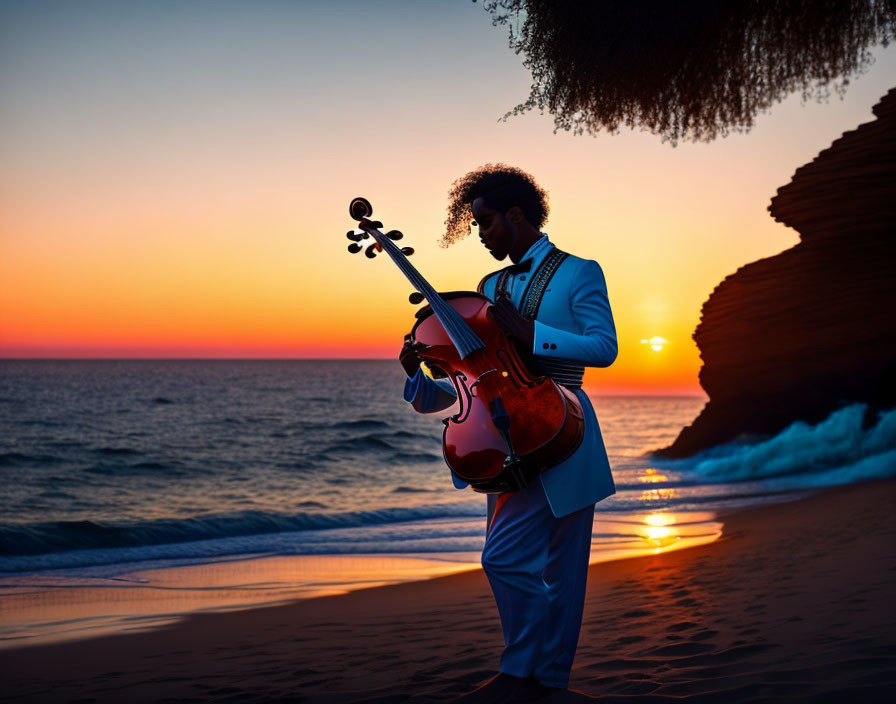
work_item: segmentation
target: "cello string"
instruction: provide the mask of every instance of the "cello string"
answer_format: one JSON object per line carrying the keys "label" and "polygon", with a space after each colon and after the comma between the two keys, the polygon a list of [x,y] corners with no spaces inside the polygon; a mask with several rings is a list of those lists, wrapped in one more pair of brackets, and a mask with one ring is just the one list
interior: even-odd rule
{"label": "cello string", "polygon": [[443,300],[429,283],[409,261],[394,242],[377,229],[373,228],[367,230],[387,253],[414,287],[422,294],[430,304],[434,313],[445,329],[462,358],[466,358],[469,354],[478,349],[482,349],[486,346],[457,311]]}

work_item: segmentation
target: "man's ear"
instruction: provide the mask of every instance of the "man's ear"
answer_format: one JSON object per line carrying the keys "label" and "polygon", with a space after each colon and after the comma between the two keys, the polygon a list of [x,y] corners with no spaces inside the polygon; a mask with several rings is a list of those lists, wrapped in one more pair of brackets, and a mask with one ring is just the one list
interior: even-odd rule
{"label": "man's ear", "polygon": [[506,213],[506,217],[511,224],[518,225],[525,219],[525,215],[519,206],[512,206]]}

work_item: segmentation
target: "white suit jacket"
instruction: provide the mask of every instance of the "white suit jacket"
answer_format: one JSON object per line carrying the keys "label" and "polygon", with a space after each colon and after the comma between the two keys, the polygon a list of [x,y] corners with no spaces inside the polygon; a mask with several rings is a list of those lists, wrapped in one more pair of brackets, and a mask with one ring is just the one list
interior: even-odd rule
{"label": "white suit jacket", "polygon": [[[536,356],[578,361],[586,366],[607,367],[613,363],[618,351],[616,333],[603,272],[596,261],[583,259],[570,255],[561,264],[551,279],[536,316],[533,352]],[[554,515],[560,517],[595,503],[615,493],[615,486],[597,418],[588,396],[580,389],[575,392],[582,406],[585,419],[585,434],[581,446],[570,458],[538,475]],[[453,384],[447,379],[434,380],[420,371],[405,383],[404,397],[418,412],[427,413],[443,410],[454,403],[456,396]],[[515,305],[520,308],[528,279],[553,246],[544,234],[526,253],[521,260],[532,259],[530,272],[510,274],[507,281],[507,288]],[[483,279],[482,292],[493,301],[498,271]],[[468,486],[452,474],[452,479],[457,489]],[[489,495],[489,523],[494,507],[494,495]]]}

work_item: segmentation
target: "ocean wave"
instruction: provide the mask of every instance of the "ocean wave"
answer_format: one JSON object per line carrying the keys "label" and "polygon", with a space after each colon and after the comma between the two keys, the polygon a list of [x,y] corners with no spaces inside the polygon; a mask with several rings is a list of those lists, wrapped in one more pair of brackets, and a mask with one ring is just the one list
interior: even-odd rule
{"label": "ocean wave", "polygon": [[390,535],[389,531],[363,536],[337,535],[333,532],[293,533],[238,537],[128,548],[111,548],[0,558],[0,576],[61,570],[67,576],[112,578],[117,574],[125,574],[144,569],[158,569],[188,564],[205,564],[219,559],[250,558],[284,555],[327,555],[370,554],[480,552],[484,541],[484,521],[479,517],[468,520],[468,530],[458,530],[453,525],[440,534],[420,534],[412,536]]}
{"label": "ocean wave", "polygon": [[179,519],[158,519],[119,524],[87,520],[77,521],[55,521],[20,525],[0,523],[0,571],[4,570],[2,557],[34,555],[63,551],[144,546],[279,533],[373,526],[421,520],[474,517],[483,514],[482,505],[468,503],[432,504],[415,507],[394,507],[375,510],[333,513],[312,513],[280,514],[255,511],[205,515]]}
{"label": "ocean wave", "polygon": [[422,462],[426,463],[442,461],[443,457],[434,453],[420,452],[412,453],[400,452],[395,454],[392,458],[395,462],[404,463],[411,463]]}
{"label": "ocean wave", "polygon": [[329,424],[325,427],[332,430],[376,430],[387,429],[391,427],[389,423],[381,420],[367,419],[356,419],[358,420],[344,421]]}
{"label": "ocean wave", "polygon": [[170,479],[188,476],[190,472],[173,464],[167,465],[155,462],[139,462],[132,464],[108,464],[102,463],[86,466],[81,471],[87,474],[118,478],[124,478],[130,476],[152,475],[159,478]]}
{"label": "ocean wave", "polygon": [[26,465],[44,465],[57,464],[63,462],[63,458],[50,455],[29,455],[24,453],[14,452],[0,453],[0,467],[12,467]]}
{"label": "ocean wave", "polygon": [[132,448],[122,447],[100,447],[93,450],[95,453],[103,456],[133,456],[141,454],[139,451]]}
{"label": "ocean wave", "polygon": [[152,461],[146,461],[144,462],[140,462],[130,465],[132,469],[155,470],[168,470],[170,466],[158,462]]}
{"label": "ocean wave", "polygon": [[339,431],[362,432],[378,432],[392,429],[393,425],[389,422],[384,420],[367,418],[327,422],[321,422],[318,420],[303,420],[295,422],[295,428],[303,430],[319,430],[327,432]]}
{"label": "ocean wave", "polygon": [[348,438],[341,442],[331,444],[322,450],[320,454],[326,455],[330,453],[341,452],[354,452],[392,450],[397,450],[396,446],[381,437],[374,435],[367,435],[354,438]]}
{"label": "ocean wave", "polygon": [[837,410],[816,426],[798,420],[772,438],[750,444],[730,443],[714,447],[683,460],[653,460],[657,465],[689,471],[704,480],[717,481],[736,481],[775,478],[794,477],[790,484],[808,487],[833,485],[896,475],[896,409],[881,412],[877,424],[868,428],[862,428],[867,404],[857,403]]}
{"label": "ocean wave", "polygon": [[41,498],[62,499],[77,501],[77,497],[74,495],[67,492],[58,491],[52,490],[44,491],[37,495]]}

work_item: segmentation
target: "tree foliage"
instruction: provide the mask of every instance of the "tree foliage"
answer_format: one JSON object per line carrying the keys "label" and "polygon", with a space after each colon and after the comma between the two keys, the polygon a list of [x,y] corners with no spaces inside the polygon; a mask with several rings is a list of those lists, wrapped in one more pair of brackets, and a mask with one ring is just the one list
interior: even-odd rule
{"label": "tree foliage", "polygon": [[793,92],[801,91],[804,99],[826,97],[832,88],[842,93],[851,77],[866,69],[871,60],[870,49],[877,44],[885,45],[896,36],[896,0],[689,0],[674,2],[643,0],[483,0],[494,24],[510,25],[510,48],[522,54],[533,81],[529,98],[509,112],[502,119],[537,108],[554,115],[555,129],[594,134],[602,130],[617,132],[622,126],[646,129],[675,144],[680,139],[709,141],[732,130],[745,131],[753,125],[755,116]]}

